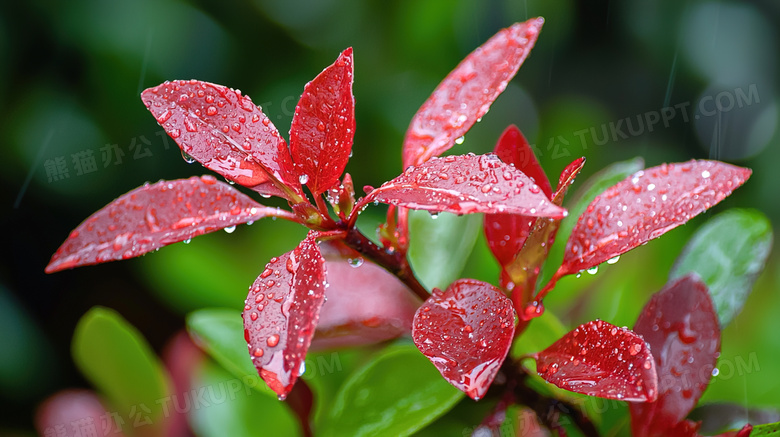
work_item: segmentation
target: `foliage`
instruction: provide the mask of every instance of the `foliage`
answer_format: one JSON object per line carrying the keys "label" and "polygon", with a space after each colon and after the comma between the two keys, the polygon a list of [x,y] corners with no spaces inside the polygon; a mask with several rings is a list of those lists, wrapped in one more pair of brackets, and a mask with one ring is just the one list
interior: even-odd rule
{"label": "foliage", "polygon": [[[598,421],[560,390],[630,402],[631,428],[636,435],[697,435],[699,424],[686,419],[708,385],[720,352],[720,328],[738,312],[767,257],[771,231],[761,215],[743,214],[738,221],[726,218],[733,240],[705,228],[692,240],[665,287],[651,298],[631,331],[597,319],[580,325],[545,348],[509,355],[536,317],[544,315],[543,300],[562,277],[594,269],[686,222],[723,200],[750,177],[751,170],[716,161],[696,160],[641,169],[637,159],[599,173],[569,211],[563,207],[567,192],[586,162],[576,158],[563,170],[554,191],[531,148],[517,127],[508,126],[492,154],[443,155],[480,119],[519,69],[535,43],[544,21],[539,18],[505,28],[465,58],[441,83],[413,118],[403,144],[404,172],[357,199],[351,176],[343,173],[351,154],[355,129],[353,49],[349,48],[305,87],[293,117],[288,145],[262,110],[239,91],[197,80],[167,82],[142,92],[143,103],[181,149],[183,156],[262,196],[284,198],[290,210],[265,206],[211,175],[145,185],[122,196],[81,223],[52,257],[46,272],[138,256],[179,241],[271,216],[303,225],[310,231],[295,249],[270,259],[249,289],[243,312],[243,334],[252,364],[268,388],[289,405],[303,432],[408,435],[427,426],[461,402],[462,393],[493,408],[483,415],[482,427],[497,430],[517,404],[543,426],[559,432],[571,424],[587,435],[598,435]],[[410,209],[459,215],[483,213],[486,243],[501,267],[498,286],[473,279],[457,279],[445,285],[441,278],[457,277],[464,257],[450,257],[439,275],[427,273],[423,283],[412,265],[411,236],[433,246],[440,243],[426,234],[410,234]],[[364,346],[408,334],[421,355],[405,341],[380,351],[342,383],[331,407],[316,406],[317,383],[306,382],[307,358],[320,339],[338,339],[338,346]],[[248,362],[237,355],[239,321],[217,310],[192,313],[187,326],[198,344],[231,374],[249,386]],[[706,249],[718,242],[745,254],[723,280],[712,271]],[[371,204],[390,204],[376,244],[357,228],[358,217]],[[387,304],[371,314],[356,309],[380,298]],[[192,425],[206,435],[206,420],[196,415]],[[217,380],[226,376],[209,368],[201,378]],[[473,237],[467,236],[457,250],[471,251]],[[550,256],[564,241],[560,266]],[[539,386],[532,367],[540,377],[558,388]],[[448,386],[432,373],[423,356],[432,363]],[[229,410],[224,420],[246,417]],[[367,402],[376,392],[383,392],[380,402]],[[346,263],[368,275],[339,267]],[[731,283],[737,284],[733,295],[726,291]],[[387,280],[394,288],[376,287]],[[398,393],[395,402],[384,393]],[[394,293],[405,289],[405,300]]]}

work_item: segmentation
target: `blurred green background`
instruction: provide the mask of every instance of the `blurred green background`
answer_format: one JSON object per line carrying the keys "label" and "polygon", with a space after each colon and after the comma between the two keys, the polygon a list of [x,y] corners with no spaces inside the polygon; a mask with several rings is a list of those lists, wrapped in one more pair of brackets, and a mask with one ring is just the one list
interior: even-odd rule
{"label": "blurred green background", "polygon": [[[79,0],[53,2],[35,1],[0,4],[0,126],[4,257],[0,270],[0,430],[32,430],[32,411],[44,397],[64,387],[89,386],[71,362],[70,341],[78,319],[94,304],[116,309],[160,351],[168,338],[182,327],[185,312],[210,305],[240,309],[247,289],[268,258],[292,249],[304,234],[303,227],[267,220],[239,228],[231,235],[219,232],[133,260],[45,275],[44,266],[71,229],[114,198],[144,183],[209,173],[198,164],[188,165],[140,101],[139,91],[167,80],[195,78],[238,88],[255,100],[285,135],[303,85],[333,61],[343,48],[354,46],[357,127],[353,157],[347,168],[358,187],[381,184],[401,171],[400,145],[410,118],[436,85],[463,57],[503,27],[541,14],[547,20],[538,43],[514,80],[485,117],[451,153],[489,152],[508,123],[516,123],[539,151],[542,164],[553,181],[568,162],[581,155],[589,158],[579,182],[609,163],[643,155],[647,166],[696,158],[720,159],[754,169],[752,178],[721,205],[661,239],[633,251],[592,277],[566,278],[548,300],[548,308],[572,326],[597,317],[630,327],[648,296],[664,284],[670,267],[689,235],[711,215],[730,207],[757,208],[780,225],[777,188],[780,183],[780,116],[777,87],[780,4],[773,0],[734,2],[520,0],[367,2],[358,0],[213,2]],[[772,256],[742,314],[724,332],[722,361],[756,363],[743,372],[720,373],[704,398],[780,407],[780,337],[778,256]],[[478,243],[464,274],[496,283],[498,269],[482,241]],[[367,210],[366,224],[381,217],[381,208]]]}

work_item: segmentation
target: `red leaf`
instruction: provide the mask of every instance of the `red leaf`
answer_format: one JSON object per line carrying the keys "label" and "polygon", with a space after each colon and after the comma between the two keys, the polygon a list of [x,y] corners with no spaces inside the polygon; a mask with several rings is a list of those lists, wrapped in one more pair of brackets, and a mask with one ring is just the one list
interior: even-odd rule
{"label": "red leaf", "polygon": [[298,377],[304,373],[304,360],[314,334],[324,297],[326,272],[324,266],[324,260],[314,239],[316,234],[311,232],[297,248],[277,258],[272,258],[250,288],[243,312],[245,334],[251,358],[261,377],[281,398],[286,398]]}
{"label": "red leaf", "polygon": [[715,161],[692,161],[684,163],[665,164],[638,172],[607,190],[596,198],[578,220],[568,242],[562,265],[556,274],[556,278],[593,267],[640,245],[684,223],[722,200],[743,183],[751,175],[751,170]]}
{"label": "red leaf", "polygon": [[464,135],[476,121],[488,111],[492,103],[505,88],[507,84],[516,73],[535,43],[544,21],[542,18],[534,18],[502,30],[466,57],[437,87],[429,98],[421,107],[412,120],[405,136],[403,151],[403,164],[405,168],[411,165],[419,165],[432,157],[437,156],[452,147],[456,139]]}
{"label": "red leaf", "polygon": [[549,382],[561,388],[575,392],[603,398],[645,402],[657,398],[658,379],[652,355],[644,340],[634,332],[625,328],[620,328],[603,321],[597,320],[582,325],[570,332],[543,351],[538,353],[537,366],[539,375]]}
{"label": "red leaf", "polygon": [[[522,248],[537,218],[519,215],[497,214],[486,214],[484,218],[484,230],[489,248],[501,266],[506,266],[514,260],[515,256]],[[526,139],[515,125],[510,125],[503,133],[499,139],[494,152],[503,162],[513,165],[532,179],[550,199],[552,195],[552,190],[548,179],[540,165]]]}
{"label": "red leaf", "polygon": [[[524,321],[528,320],[541,314],[543,307],[538,304],[532,304],[537,278],[543,264],[554,241],[561,221],[544,217],[535,218],[534,225],[521,250],[515,256],[513,260],[504,270],[507,277],[512,280],[507,283],[517,312]],[[579,158],[568,165],[560,175],[558,186],[552,200],[553,204],[560,206],[569,187],[584,166],[585,158]]]}
{"label": "red leaf", "polygon": [[468,155],[434,158],[418,166],[408,167],[404,173],[371,192],[363,199],[362,204],[374,201],[415,209],[459,214],[478,213],[501,213],[562,218],[567,213],[564,209],[551,203],[538,186],[519,170],[508,164],[503,163],[496,155]]}
{"label": "red leaf", "polygon": [[349,173],[345,173],[342,183],[337,181],[328,191],[326,195],[334,210],[342,220],[346,220],[352,213],[355,202],[355,193],[352,179]]}
{"label": "red leaf", "polygon": [[210,169],[229,179],[267,195],[278,195],[289,198],[273,180],[300,195],[301,190],[286,143],[271,122],[251,100],[248,96],[242,96],[240,92],[223,86],[194,80],[168,82],[146,90],[141,94],[143,102],[164,129],[177,143],[183,152],[194,158]]}
{"label": "red leaf", "polygon": [[375,264],[360,257],[358,253],[344,247],[340,248],[346,251],[344,256],[332,248],[334,243],[322,244],[321,249],[325,257],[329,286],[325,293],[327,300],[322,307],[316,333],[311,346],[311,350],[359,346],[388,340],[410,332],[414,315],[421,303],[398,278]]}
{"label": "red leaf", "polygon": [[45,272],[50,273],[74,267],[130,258],[141,255],[167,245],[220,229],[272,216],[295,220],[294,216],[286,211],[261,205],[232,187],[210,176],[194,177],[187,179],[160,182],[135,189],[121,196],[88,218],[74,230],[53,256]]}
{"label": "red leaf", "polygon": [[652,403],[631,405],[632,428],[636,436],[659,436],[685,418],[696,404],[709,383],[720,349],[720,333],[719,322],[705,284],[692,273],[668,285],[653,296],[642,311],[635,325],[635,332],[643,336],[652,349],[659,377],[659,393],[657,401]]}
{"label": "red leaf", "polygon": [[307,185],[315,196],[321,194],[337,182],[347,163],[351,151],[355,129],[354,108],[354,98],[352,93],[353,69],[352,48],[347,48],[336,61],[305,86],[303,93],[296,108],[290,133],[290,143],[292,156],[298,169],[300,183]]}
{"label": "red leaf", "polygon": [[412,332],[413,341],[418,348],[437,368],[446,380],[475,400],[482,398],[495,377],[509,350],[514,333],[514,314],[511,301],[496,287],[480,281],[469,279],[460,279],[449,286],[445,292],[435,289],[432,295],[416,312]]}

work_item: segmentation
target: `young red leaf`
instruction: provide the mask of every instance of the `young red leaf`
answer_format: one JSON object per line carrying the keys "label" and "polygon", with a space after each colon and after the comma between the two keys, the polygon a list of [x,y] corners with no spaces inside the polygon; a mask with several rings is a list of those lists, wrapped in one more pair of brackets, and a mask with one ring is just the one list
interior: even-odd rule
{"label": "young red leaf", "polygon": [[643,309],[634,328],[635,332],[643,336],[652,350],[659,376],[658,399],[653,403],[631,405],[632,428],[635,436],[661,436],[686,417],[696,404],[709,383],[720,349],[720,331],[718,319],[705,284],[693,273],[669,284],[653,296]]}
{"label": "young red leaf", "polygon": [[354,98],[352,93],[353,75],[353,68],[352,48],[347,48],[335,62],[306,85],[295,111],[290,132],[290,144],[292,156],[297,168],[300,183],[307,185],[316,197],[337,182],[347,163],[351,151],[355,129],[354,106]]}
{"label": "young red leaf", "polygon": [[336,213],[342,220],[346,220],[352,213],[355,202],[355,194],[352,179],[349,173],[345,173],[343,180],[340,182],[338,181],[328,190],[326,195],[328,200]]}
{"label": "young red leaf", "polygon": [[358,253],[351,251],[349,258],[343,258],[339,255],[328,254],[327,246],[323,246],[329,285],[325,293],[327,300],[322,307],[316,333],[311,346],[312,350],[359,346],[388,340],[410,332],[415,312],[422,302],[395,276],[375,264],[360,257]]}
{"label": "young red leaf", "polygon": [[248,96],[241,95],[240,91],[210,83],[191,80],[168,82],[143,91],[141,95],[144,103],[160,124],[185,153],[226,178],[253,189],[263,194],[289,197],[282,187],[300,195],[300,186],[287,145],[271,122],[251,100]]}
{"label": "young red leaf", "polygon": [[445,292],[435,289],[432,295],[416,312],[412,332],[413,341],[418,348],[437,368],[446,380],[475,400],[482,398],[495,377],[509,350],[514,333],[514,314],[511,301],[497,288],[487,283],[470,279],[461,279],[450,285]]}
{"label": "young red leaf", "polygon": [[596,198],[578,220],[568,242],[562,265],[556,274],[557,278],[593,267],[640,245],[684,223],[722,200],[749,178],[751,170],[716,161],[694,160],[685,163],[665,164],[638,172],[607,190]]}
{"label": "young red leaf", "polygon": [[289,393],[298,377],[305,372],[304,361],[317,325],[320,310],[324,300],[326,270],[324,266],[324,260],[317,245],[314,231],[310,233],[294,250],[279,257],[272,258],[250,288],[243,311],[244,331],[250,356],[262,379],[283,399]]}
{"label": "young red leaf", "polygon": [[501,213],[562,218],[567,214],[564,209],[551,203],[539,187],[526,175],[512,166],[504,163],[494,154],[486,155],[468,155],[434,158],[418,166],[408,167],[404,173],[371,192],[363,199],[362,204],[374,201],[415,209],[426,210],[432,212],[448,212],[457,214],[480,213]]}
{"label": "young red leaf", "polygon": [[[486,214],[484,218],[484,231],[489,248],[501,266],[506,266],[514,260],[515,256],[522,248],[537,218],[520,215],[496,214]],[[499,139],[494,152],[504,163],[511,164],[531,178],[550,199],[552,196],[552,190],[548,179],[540,165],[526,139],[515,125],[510,125],[503,133]]]}
{"label": "young red leaf", "polygon": [[82,222],[70,235],[53,256],[45,271],[49,273],[79,266],[135,257],[173,243],[183,241],[202,234],[271,216],[295,220],[294,216],[286,211],[261,205],[229,185],[218,181],[212,176],[193,177],[186,179],[162,181],[135,189],[121,196]]}
{"label": "young red leaf", "polygon": [[[505,267],[506,276],[510,278],[512,297],[516,310],[523,320],[529,320],[539,314],[543,307],[531,304],[538,275],[552,245],[561,221],[545,217],[540,217],[535,220],[534,225],[521,250],[515,256],[511,264]],[[560,206],[569,187],[584,166],[585,158],[579,158],[568,165],[561,173],[556,191],[552,198],[553,204]]]}
{"label": "young red leaf", "polygon": [[540,376],[549,382],[561,388],[575,392],[598,397],[628,401],[646,402],[656,399],[658,392],[658,379],[652,355],[644,340],[637,334],[625,328],[620,328],[603,321],[597,320],[582,325],[570,332],[543,351],[537,354],[537,369]]}
{"label": "young red leaf", "polygon": [[507,84],[516,73],[535,43],[544,21],[542,18],[534,18],[522,23],[517,23],[508,28],[503,29],[465,58],[437,87],[429,98],[421,107],[412,120],[405,136],[403,148],[403,164],[405,168],[411,165],[419,165],[432,157],[437,156],[452,147],[456,139],[464,135],[476,121],[488,111],[492,103],[505,88]]}

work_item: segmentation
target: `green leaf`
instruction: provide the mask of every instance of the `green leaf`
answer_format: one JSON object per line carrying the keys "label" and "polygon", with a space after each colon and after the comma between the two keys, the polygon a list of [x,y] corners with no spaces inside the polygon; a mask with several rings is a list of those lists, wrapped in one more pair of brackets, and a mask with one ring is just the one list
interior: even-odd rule
{"label": "green leaf", "polygon": [[373,359],[349,377],[336,397],[331,410],[320,431],[322,436],[368,436],[383,435],[406,436],[424,427],[449,410],[466,395],[445,381],[433,365],[412,344],[403,344],[386,348]]}
{"label": "green leaf", "polygon": [[750,437],[775,437],[780,436],[780,422],[768,424],[754,426],[752,432],[750,433]]}
{"label": "green leaf", "polygon": [[[72,343],[72,354],[77,367],[88,380],[109,399],[113,407],[121,411],[123,417],[127,417],[130,410],[143,411],[144,416],[148,415],[153,424],[161,423],[163,414],[161,399],[165,399],[169,393],[168,377],[163,365],[140,333],[114,310],[102,307],[93,307],[80,319],[76,327]],[[152,411],[146,414],[147,409]]]}
{"label": "green leaf", "polygon": [[721,327],[725,327],[740,311],[752,288],[755,281],[764,267],[772,245],[773,237],[770,220],[758,210],[732,209],[717,215],[701,226],[689,241],[670,272],[670,280],[681,277],[690,272],[696,272],[708,286],[717,312]]}
{"label": "green leaf", "polygon": [[562,220],[554,243],[550,251],[539,281],[541,285],[547,284],[562,262],[565,248],[570,235],[578,219],[585,211],[588,205],[600,194],[608,188],[616,184],[644,167],[644,161],[640,156],[630,160],[614,163],[590,177],[568,202],[568,217]]}
{"label": "green leaf", "polygon": [[295,436],[301,434],[300,428],[290,410],[284,403],[250,389],[233,375],[211,361],[206,361],[194,378],[192,393],[197,394],[197,404],[193,403],[188,419],[196,435],[203,437],[252,437],[261,435],[276,436]]}
{"label": "green leaf", "polygon": [[243,332],[243,321],[240,312],[224,309],[211,308],[199,310],[189,314],[186,319],[187,330],[195,342],[228,371],[256,390],[271,397],[276,398],[276,394],[259,378],[258,371],[251,362]]}
{"label": "green leaf", "polygon": [[408,255],[411,266],[420,282],[429,290],[436,288],[444,289],[459,277],[468,259],[482,228],[482,214],[470,214],[459,216],[448,213],[441,213],[435,216],[423,211],[412,210],[409,214],[409,227],[410,243]]}

